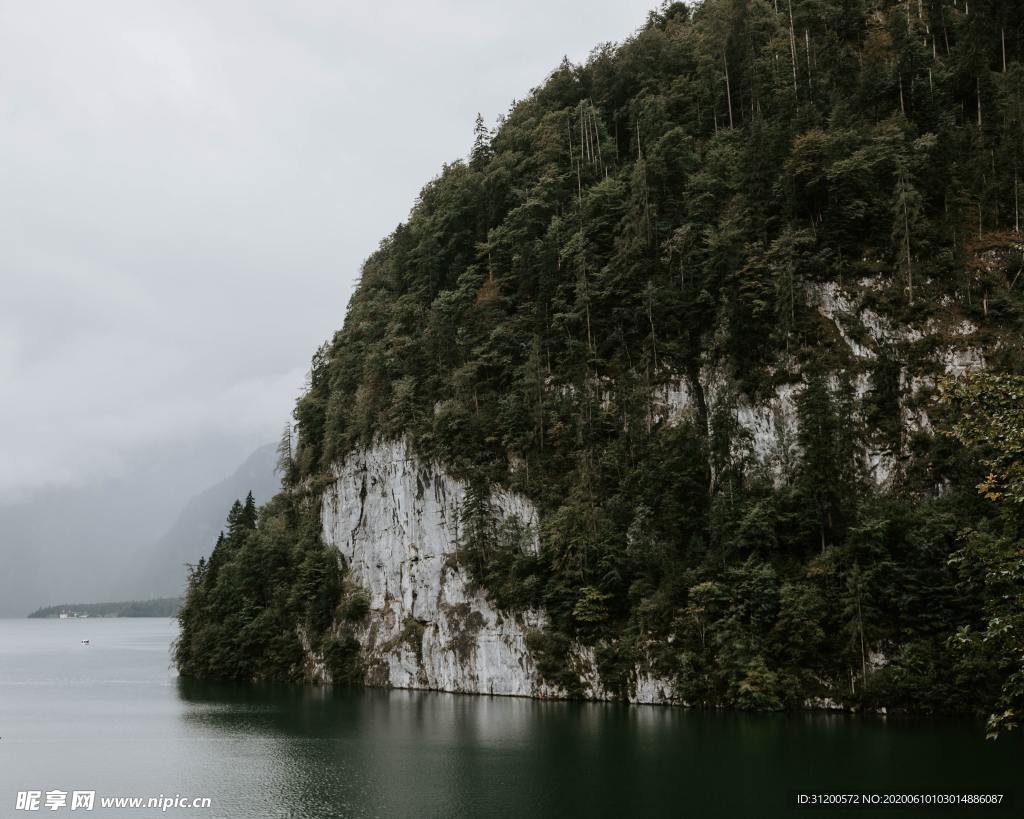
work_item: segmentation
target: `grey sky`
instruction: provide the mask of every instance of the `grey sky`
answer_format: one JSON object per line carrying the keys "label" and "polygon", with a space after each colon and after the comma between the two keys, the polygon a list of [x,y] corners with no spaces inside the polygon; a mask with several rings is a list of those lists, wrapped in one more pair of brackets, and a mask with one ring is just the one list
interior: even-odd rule
{"label": "grey sky", "polygon": [[0,1],[0,406],[0,503],[20,502],[42,487],[81,485],[122,476],[147,452],[222,436],[258,443],[275,437],[288,416],[314,347],[339,327],[360,263],[406,214],[420,187],[447,161],[467,153],[476,111],[492,121],[554,68],[563,54],[580,61],[600,41],[621,39],[642,23],[650,2],[458,2],[290,2],[5,0]]}

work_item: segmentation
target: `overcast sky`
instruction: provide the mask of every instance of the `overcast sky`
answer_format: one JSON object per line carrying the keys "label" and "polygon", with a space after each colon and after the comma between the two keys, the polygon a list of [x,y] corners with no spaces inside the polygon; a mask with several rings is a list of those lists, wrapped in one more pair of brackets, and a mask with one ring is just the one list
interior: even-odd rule
{"label": "overcast sky", "polygon": [[78,486],[124,476],[149,453],[224,437],[256,443],[275,438],[289,414],[314,348],[339,326],[361,262],[407,213],[417,193],[443,163],[467,154],[476,111],[491,122],[556,66],[564,54],[580,62],[597,42],[622,39],[642,23],[652,0],[473,2],[238,1],[0,0],[0,503],[21,502],[41,487]]}

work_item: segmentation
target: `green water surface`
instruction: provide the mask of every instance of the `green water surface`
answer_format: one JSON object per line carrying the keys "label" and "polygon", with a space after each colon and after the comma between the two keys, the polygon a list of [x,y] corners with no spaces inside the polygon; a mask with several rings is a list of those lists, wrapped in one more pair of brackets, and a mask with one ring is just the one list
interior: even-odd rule
{"label": "green water surface", "polygon": [[[1000,810],[963,808],[884,811],[886,815],[1017,816],[1024,782],[1024,740],[984,741],[982,723],[966,720],[915,720],[828,714],[734,714],[645,706],[560,702],[419,692],[196,683],[179,679],[168,662],[177,625],[163,619],[0,620],[0,816],[173,816],[319,819],[323,817],[733,817],[875,815],[883,811],[796,810],[793,806],[796,790],[993,792],[1007,794]],[[95,790],[97,795],[210,797],[209,809],[115,809],[15,811],[18,790]]]}

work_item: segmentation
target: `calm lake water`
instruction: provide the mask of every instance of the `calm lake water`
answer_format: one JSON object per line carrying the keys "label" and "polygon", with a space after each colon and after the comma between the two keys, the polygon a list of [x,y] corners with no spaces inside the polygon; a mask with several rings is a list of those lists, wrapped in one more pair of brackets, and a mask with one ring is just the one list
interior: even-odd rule
{"label": "calm lake water", "polygon": [[[864,719],[838,715],[735,715],[643,706],[567,703],[412,692],[197,684],[178,679],[169,665],[168,648],[177,626],[165,620],[120,620],[0,620],[0,816],[48,815],[246,817],[402,817],[751,816],[838,815],[839,811],[797,811],[790,807],[793,789],[906,790],[983,790],[1016,796],[1011,810],[930,809],[913,815],[1018,815],[1024,774],[1024,740],[985,742],[979,722]],[[96,790],[97,805],[90,815],[65,808],[33,814],[15,809],[18,790]],[[100,809],[100,796],[175,796],[210,797],[210,809]]]}

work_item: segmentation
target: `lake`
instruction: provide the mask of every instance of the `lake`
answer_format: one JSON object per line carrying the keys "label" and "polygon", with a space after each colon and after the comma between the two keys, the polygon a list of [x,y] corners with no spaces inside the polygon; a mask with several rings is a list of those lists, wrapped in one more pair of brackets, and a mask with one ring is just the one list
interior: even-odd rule
{"label": "lake", "polygon": [[[981,722],[968,720],[913,720],[828,714],[733,714],[647,706],[559,702],[418,692],[208,684],[180,680],[170,666],[168,646],[178,631],[175,622],[155,619],[0,620],[0,816],[29,816],[15,807],[18,791],[66,791],[69,805],[50,812],[41,801],[39,816],[86,815],[69,809],[73,790],[96,791],[95,816],[246,817],[406,817],[747,816],[840,815],[836,808],[799,811],[792,807],[797,789],[862,791],[981,791],[1007,794],[1013,802],[996,809],[964,808],[912,811],[913,815],[1021,815],[1019,787],[1024,776],[1024,741],[1019,737],[986,743]],[[170,797],[209,797],[210,808],[101,808],[101,796]]]}

